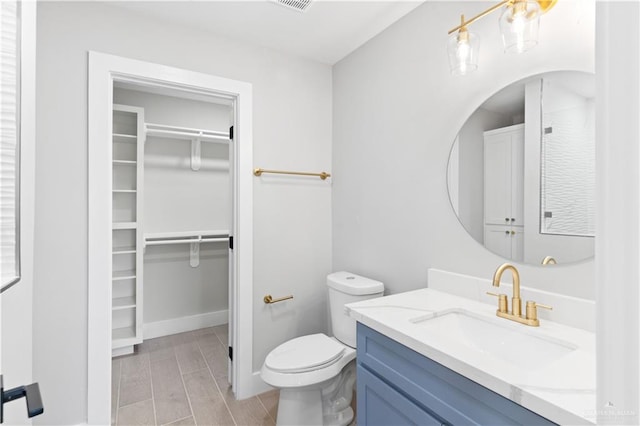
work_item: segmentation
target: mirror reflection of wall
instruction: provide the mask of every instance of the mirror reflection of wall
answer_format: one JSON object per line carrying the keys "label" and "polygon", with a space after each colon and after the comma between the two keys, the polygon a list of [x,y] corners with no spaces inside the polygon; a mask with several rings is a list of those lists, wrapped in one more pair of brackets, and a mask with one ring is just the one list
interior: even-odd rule
{"label": "mirror reflection of wall", "polygon": [[[451,202],[460,222],[471,236],[489,250],[509,260],[538,265],[549,255],[559,264],[583,260],[592,257],[594,248],[593,233],[594,213],[594,169],[595,147],[593,135],[593,107],[594,75],[578,72],[553,72],[525,79],[508,86],[491,97],[473,113],[459,131],[450,154],[448,173],[448,183]],[[555,128],[544,135],[543,127]]]}

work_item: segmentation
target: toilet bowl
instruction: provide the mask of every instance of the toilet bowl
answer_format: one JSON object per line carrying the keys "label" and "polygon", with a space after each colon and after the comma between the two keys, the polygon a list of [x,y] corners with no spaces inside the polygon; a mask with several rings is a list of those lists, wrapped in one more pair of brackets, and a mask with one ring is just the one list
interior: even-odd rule
{"label": "toilet bowl", "polygon": [[345,314],[344,309],[345,304],[376,297],[382,296],[384,288],[380,282],[346,272],[337,272],[327,276],[332,327],[336,337],[330,337],[322,333],[303,336],[288,341],[273,349],[267,356],[261,370],[261,377],[268,384],[280,389],[280,397],[277,418],[277,425],[347,425],[353,421],[354,414],[351,405],[356,376],[355,362],[356,322]]}

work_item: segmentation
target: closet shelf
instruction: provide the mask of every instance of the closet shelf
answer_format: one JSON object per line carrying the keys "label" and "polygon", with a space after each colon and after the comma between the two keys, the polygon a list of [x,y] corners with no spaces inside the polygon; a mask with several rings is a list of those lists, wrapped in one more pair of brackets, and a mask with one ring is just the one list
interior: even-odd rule
{"label": "closet shelf", "polygon": [[137,161],[133,160],[113,160],[113,164],[116,165],[122,165],[133,166],[137,165]]}
{"label": "closet shelf", "polygon": [[122,142],[130,142],[134,143],[137,142],[137,135],[121,134],[117,133],[113,133],[112,135],[115,143],[115,141]]}
{"label": "closet shelf", "polygon": [[145,123],[145,131],[148,136],[152,136],[176,139],[180,139],[191,140],[198,139],[203,142],[223,143],[227,143],[230,141],[228,132],[223,132],[201,129],[190,128],[157,124],[149,123]]}
{"label": "closet shelf", "polygon": [[124,297],[116,298],[112,299],[112,310],[116,310],[131,309],[136,308],[136,300],[134,296],[129,296],[131,297]]}
{"label": "closet shelf", "polygon": [[114,222],[112,225],[112,229],[115,230],[132,229],[136,229],[138,223],[134,222]]}
{"label": "closet shelf", "polygon": [[136,272],[135,270],[132,270],[128,271],[114,271],[112,277],[112,281],[126,280],[131,279],[135,279],[136,277]]}
{"label": "closet shelf", "polygon": [[135,338],[135,329],[132,327],[122,327],[124,328],[112,329],[112,340],[113,338],[112,347],[117,348],[122,346],[126,346],[128,344],[124,341]]}
{"label": "closet shelf", "polygon": [[114,255],[127,254],[135,254],[136,252],[136,248],[137,247],[134,246],[130,247],[121,247],[115,248],[112,250],[112,254]]}

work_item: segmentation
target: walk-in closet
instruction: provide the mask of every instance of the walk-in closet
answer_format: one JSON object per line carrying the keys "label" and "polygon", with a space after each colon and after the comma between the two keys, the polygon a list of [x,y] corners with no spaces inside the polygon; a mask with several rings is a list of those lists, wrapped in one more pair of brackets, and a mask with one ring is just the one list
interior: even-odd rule
{"label": "walk-in closet", "polygon": [[113,94],[112,197],[112,355],[116,356],[134,352],[136,345],[149,339],[228,323],[229,304],[229,239],[232,217],[232,188],[230,164],[233,111],[231,101],[196,94],[192,95],[120,82],[115,84]]}

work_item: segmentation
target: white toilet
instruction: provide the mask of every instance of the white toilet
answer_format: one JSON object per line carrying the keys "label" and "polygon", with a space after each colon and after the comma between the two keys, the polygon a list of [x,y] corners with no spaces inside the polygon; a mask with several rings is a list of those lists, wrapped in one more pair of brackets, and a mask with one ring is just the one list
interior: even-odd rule
{"label": "white toilet", "polygon": [[329,337],[324,334],[316,334],[299,337],[286,342],[272,350],[267,356],[261,370],[261,377],[269,385],[280,388],[280,395],[277,418],[277,425],[347,425],[352,422],[354,415],[351,404],[356,377],[355,359],[356,355],[356,321],[346,315],[344,308],[345,304],[382,296],[384,288],[383,283],[347,272],[337,272],[328,275],[327,280],[332,329],[335,337]]}

